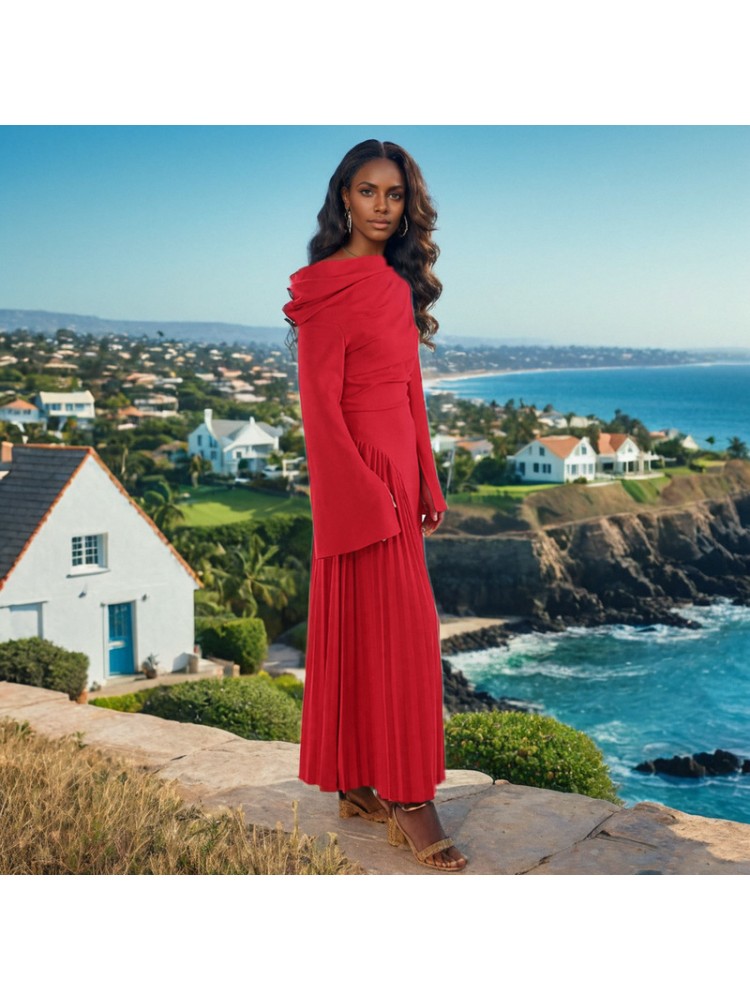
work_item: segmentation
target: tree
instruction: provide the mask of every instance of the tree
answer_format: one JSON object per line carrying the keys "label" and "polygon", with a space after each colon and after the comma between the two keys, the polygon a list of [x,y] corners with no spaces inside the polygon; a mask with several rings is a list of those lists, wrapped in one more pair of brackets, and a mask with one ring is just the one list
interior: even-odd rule
{"label": "tree", "polygon": [[161,531],[169,537],[177,524],[185,519],[184,511],[176,502],[175,496],[168,484],[165,482],[156,484],[145,493],[142,503],[144,509]]}
{"label": "tree", "polygon": [[729,445],[726,450],[727,457],[731,459],[748,459],[750,453],[749,452],[747,444],[738,437],[734,435],[729,441]]}
{"label": "tree", "polygon": [[294,570],[271,562],[279,551],[279,546],[267,544],[258,534],[254,534],[243,544],[232,547],[227,554],[227,573],[218,580],[218,589],[225,605],[235,614],[248,617],[257,616],[259,602],[276,609],[284,608],[288,603],[290,597],[296,593]]}
{"label": "tree", "polygon": [[211,463],[200,455],[196,454],[191,456],[188,468],[191,482],[194,488],[198,486],[201,476],[212,471],[212,467]]}

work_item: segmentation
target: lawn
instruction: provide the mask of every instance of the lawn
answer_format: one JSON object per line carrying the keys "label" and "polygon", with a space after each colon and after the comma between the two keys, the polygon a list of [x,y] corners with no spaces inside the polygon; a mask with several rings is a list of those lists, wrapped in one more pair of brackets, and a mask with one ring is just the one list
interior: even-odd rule
{"label": "lawn", "polygon": [[181,494],[180,506],[185,515],[184,527],[208,527],[229,524],[254,518],[260,518],[279,513],[310,513],[310,505],[308,499],[302,496],[276,495],[252,490],[242,487],[204,486],[184,490]]}
{"label": "lawn", "polygon": [[548,484],[527,484],[496,486],[484,484],[479,486],[476,492],[462,492],[452,493],[446,498],[449,505],[453,503],[458,504],[474,504],[504,509],[514,508],[528,495],[543,490],[559,487],[561,484],[554,483]]}

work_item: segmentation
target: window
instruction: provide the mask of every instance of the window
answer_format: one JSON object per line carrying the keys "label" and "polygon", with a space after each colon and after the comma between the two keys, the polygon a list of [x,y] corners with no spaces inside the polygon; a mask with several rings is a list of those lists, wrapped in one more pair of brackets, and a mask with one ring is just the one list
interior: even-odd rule
{"label": "window", "polygon": [[578,464],[574,464],[573,466],[572,464],[570,471],[572,476],[578,476]]}
{"label": "window", "polygon": [[197,444],[199,447],[203,445],[203,440],[202,435],[198,435],[197,438]]}
{"label": "window", "polygon": [[551,474],[551,464],[547,463],[543,463],[542,466],[542,472],[545,474]]}
{"label": "window", "polygon": [[586,445],[582,443],[580,449],[581,454],[588,454],[588,450]]}
{"label": "window", "polygon": [[544,456],[546,455],[546,451],[544,446],[539,446],[539,452],[540,456]]}
{"label": "window", "polygon": [[534,473],[538,473],[539,471],[539,463],[535,463],[537,462],[533,463],[533,471]]}
{"label": "window", "polygon": [[92,567],[105,567],[105,548],[103,535],[89,535],[85,536],[72,536],[72,564],[73,568]]}
{"label": "window", "polygon": [[525,475],[526,469],[526,463],[524,462],[519,462],[518,464],[518,468],[519,472],[522,476]]}

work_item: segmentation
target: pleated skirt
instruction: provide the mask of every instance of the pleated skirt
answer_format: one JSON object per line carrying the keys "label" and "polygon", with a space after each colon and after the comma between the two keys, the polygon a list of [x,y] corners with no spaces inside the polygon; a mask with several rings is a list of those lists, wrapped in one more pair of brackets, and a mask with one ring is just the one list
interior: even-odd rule
{"label": "pleated skirt", "polygon": [[410,802],[434,799],[436,786],[445,779],[442,674],[438,617],[425,559],[424,542],[418,510],[420,479],[413,422],[408,403],[386,410],[346,413],[345,418],[363,461],[386,482],[394,497],[401,533],[353,552],[322,558],[312,558],[299,778],[328,792],[372,785],[386,800]]}

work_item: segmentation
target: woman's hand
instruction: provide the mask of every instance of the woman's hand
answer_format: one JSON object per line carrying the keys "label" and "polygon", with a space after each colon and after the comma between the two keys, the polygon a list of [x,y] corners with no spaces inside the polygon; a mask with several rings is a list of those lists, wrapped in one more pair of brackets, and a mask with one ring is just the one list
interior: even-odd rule
{"label": "woman's hand", "polygon": [[422,524],[421,529],[425,537],[429,536],[439,527],[443,520],[445,511],[436,511],[431,492],[424,479],[420,478],[420,494],[423,507],[427,512]]}

